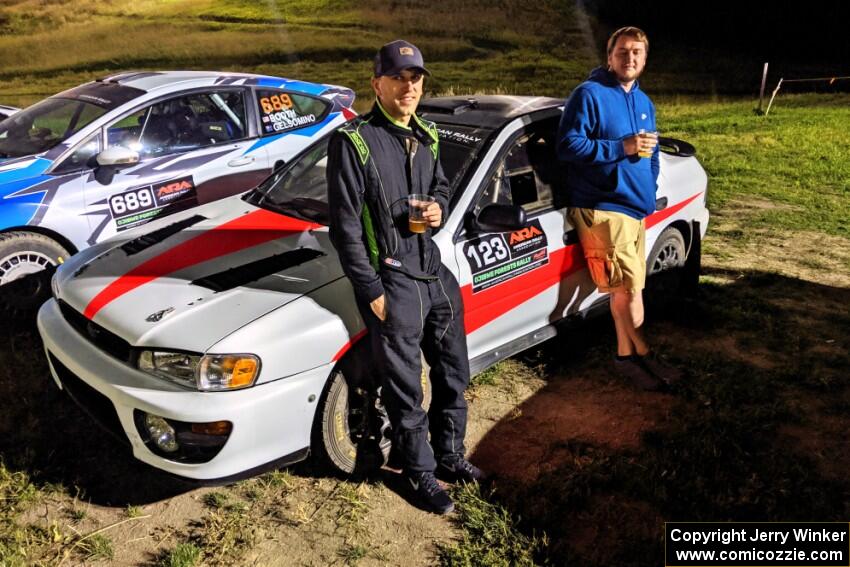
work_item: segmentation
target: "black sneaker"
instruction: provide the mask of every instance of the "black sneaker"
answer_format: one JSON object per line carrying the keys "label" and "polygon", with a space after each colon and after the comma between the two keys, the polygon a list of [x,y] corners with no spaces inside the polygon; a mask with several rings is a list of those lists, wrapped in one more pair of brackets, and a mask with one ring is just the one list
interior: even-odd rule
{"label": "black sneaker", "polygon": [[448,482],[482,482],[487,479],[487,475],[481,470],[463,457],[456,457],[454,458],[440,461],[437,467],[436,474],[437,477]]}
{"label": "black sneaker", "polygon": [[623,359],[615,357],[614,366],[618,373],[627,378],[629,378],[636,387],[646,391],[656,391],[662,388],[663,382],[649,371],[641,362],[639,357],[633,356]]}
{"label": "black sneaker", "polygon": [[451,513],[454,509],[454,505],[449,495],[441,486],[432,472],[422,472],[418,473],[412,473],[407,476],[408,481],[414,490],[421,504],[427,511],[441,515]]}
{"label": "black sneaker", "polygon": [[653,352],[643,356],[635,356],[638,362],[653,375],[668,385],[672,385],[681,380],[683,374],[681,370],[670,365],[660,359]]}

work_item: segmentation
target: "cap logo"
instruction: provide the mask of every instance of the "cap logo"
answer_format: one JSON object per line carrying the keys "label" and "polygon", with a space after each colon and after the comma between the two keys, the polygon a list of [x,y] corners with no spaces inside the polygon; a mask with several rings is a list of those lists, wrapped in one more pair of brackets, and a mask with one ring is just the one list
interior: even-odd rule
{"label": "cap logo", "polygon": [[414,56],[414,52],[412,48],[408,47],[400,47],[399,50],[400,55],[410,56]]}

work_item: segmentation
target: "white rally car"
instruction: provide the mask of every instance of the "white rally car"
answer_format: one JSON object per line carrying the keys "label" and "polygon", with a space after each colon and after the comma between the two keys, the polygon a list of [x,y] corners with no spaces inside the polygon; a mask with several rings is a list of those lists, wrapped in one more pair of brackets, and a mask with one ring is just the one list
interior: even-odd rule
{"label": "white rally car", "polygon": [[49,295],[47,279],[36,274],[58,264],[73,253],[148,221],[251,189],[320,136],[352,117],[353,92],[345,88],[266,76],[223,72],[160,71],[123,73],[98,79],[52,96],[0,122],[0,308],[37,308]]}
{"label": "white rally car", "polygon": [[[325,171],[327,135],[248,195],[216,202],[92,247],[67,261],[54,275],[53,296],[39,311],[38,322],[55,382],[110,431],[130,446],[137,459],[176,475],[204,481],[227,480],[318,453],[344,472],[355,470],[375,446],[386,449],[373,393],[376,384],[351,286],[328,239]],[[563,170],[554,156],[561,101],[547,98],[484,96],[471,99],[456,97],[425,100],[420,107],[424,117],[437,123],[441,140],[441,160],[455,190],[446,225],[434,237],[444,261],[460,282],[473,373],[554,335],[559,323],[580,318],[608,301],[591,283],[581,251],[562,204]],[[706,175],[686,144],[667,139],[662,157],[657,211],[647,219],[650,273],[678,269],[698,275],[699,245],[708,223]]]}

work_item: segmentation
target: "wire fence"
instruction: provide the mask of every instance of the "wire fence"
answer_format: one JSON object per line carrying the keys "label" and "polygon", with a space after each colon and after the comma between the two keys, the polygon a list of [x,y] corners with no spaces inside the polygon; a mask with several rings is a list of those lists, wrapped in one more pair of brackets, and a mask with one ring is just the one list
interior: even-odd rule
{"label": "wire fence", "polygon": [[825,82],[829,85],[832,85],[839,81],[850,80],[850,76],[840,76],[824,77],[808,78],[788,79],[780,78],[775,88],[772,93],[770,100],[765,111],[762,111],[768,68],[769,63],[765,63],[763,71],[758,109],[755,110],[756,114],[767,116],[780,89],[783,83],[812,83]]}

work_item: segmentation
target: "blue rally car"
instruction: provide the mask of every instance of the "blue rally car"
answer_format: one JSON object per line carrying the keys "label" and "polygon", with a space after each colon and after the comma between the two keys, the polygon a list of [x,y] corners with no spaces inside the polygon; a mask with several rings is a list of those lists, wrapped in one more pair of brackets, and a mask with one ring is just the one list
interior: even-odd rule
{"label": "blue rally car", "polygon": [[251,189],[316,139],[356,115],[351,109],[354,91],[341,87],[250,74],[180,71],[123,73],[90,82],[48,98],[0,122],[0,308],[23,310],[36,307],[49,294],[45,270],[62,263],[67,256],[112,236],[155,219]]}

